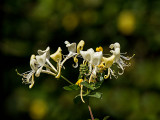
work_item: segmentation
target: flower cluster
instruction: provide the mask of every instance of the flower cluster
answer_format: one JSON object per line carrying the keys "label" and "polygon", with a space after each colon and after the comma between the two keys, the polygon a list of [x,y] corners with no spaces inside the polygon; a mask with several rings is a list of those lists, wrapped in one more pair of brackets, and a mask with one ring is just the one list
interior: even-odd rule
{"label": "flower cluster", "polygon": [[[120,70],[121,68],[121,72],[118,72],[118,75],[122,75],[124,72],[125,67],[130,66],[130,63],[127,63],[134,55],[131,57],[126,57],[123,55],[127,53],[121,53],[120,50],[120,44],[117,42],[109,46],[110,50],[110,54],[109,57],[105,57],[105,55],[102,47],[101,46],[96,48],[95,52],[93,48],[86,49],[88,50],[83,50],[85,43],[82,39],[78,44],[74,43],[70,43],[66,40],[65,43],[69,53],[67,55],[63,55],[61,47],[58,47],[57,51],[55,53],[51,54],[50,53],[50,48],[48,47],[44,50],[38,50],[38,55],[32,55],[30,59],[30,64],[31,70],[21,74],[17,73],[24,78],[22,78],[22,83],[29,84],[29,88],[32,88],[34,84],[34,76],[39,77],[41,73],[44,73],[49,74],[55,76],[55,78],[59,78],[61,77],[71,84],[70,86],[65,86],[64,89],[69,90],[76,90],[80,89],[80,93],[78,96],[80,97],[81,101],[85,103],[83,97],[100,97],[98,93],[99,92],[97,92],[93,94],[93,91],[100,87],[103,81],[108,78],[112,76],[116,78],[118,77],[112,67],[115,63]],[[61,75],[61,69],[65,69],[64,64],[69,58],[73,58],[75,65],[73,65],[74,69],[78,67],[78,58],[83,58],[83,62],[84,63],[80,64],[79,71],[79,76],[77,82],[74,84],[67,79]],[[56,68],[54,65],[53,67],[52,61],[53,61],[57,63]],[[51,58],[52,62],[50,59]]]}

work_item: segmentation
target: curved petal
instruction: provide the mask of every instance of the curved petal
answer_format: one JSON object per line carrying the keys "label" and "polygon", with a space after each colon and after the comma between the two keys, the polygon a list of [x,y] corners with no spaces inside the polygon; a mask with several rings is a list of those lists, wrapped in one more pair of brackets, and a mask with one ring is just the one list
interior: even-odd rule
{"label": "curved petal", "polygon": [[49,59],[50,57],[50,47],[49,46],[45,49],[47,50],[39,50],[37,51],[39,55],[44,55],[42,54],[46,53],[46,58]]}
{"label": "curved petal", "polygon": [[42,66],[45,64],[46,60],[46,53],[43,54],[39,56],[38,54],[36,57],[36,59],[39,65]]}
{"label": "curved petal", "polygon": [[92,65],[99,65],[101,63],[102,57],[102,51],[98,52],[95,52],[92,57],[91,62]]}
{"label": "curved petal", "polygon": [[77,53],[80,54],[80,50],[83,50],[83,48],[85,44],[86,43],[82,40],[78,43],[77,48]]}
{"label": "curved petal", "polygon": [[92,54],[93,56],[94,50],[91,48],[86,51],[80,51],[80,53],[82,56],[84,60],[89,61],[92,59]]}
{"label": "curved petal", "polygon": [[42,70],[43,66],[41,66],[37,71],[35,75],[37,77],[39,77],[41,72],[42,72]]}
{"label": "curved petal", "polygon": [[62,59],[62,50],[60,46],[55,53],[49,56],[56,62],[63,60]]}
{"label": "curved petal", "polygon": [[66,47],[68,47],[68,51],[71,52],[76,53],[76,43],[71,43],[71,44],[67,41],[65,41]]}

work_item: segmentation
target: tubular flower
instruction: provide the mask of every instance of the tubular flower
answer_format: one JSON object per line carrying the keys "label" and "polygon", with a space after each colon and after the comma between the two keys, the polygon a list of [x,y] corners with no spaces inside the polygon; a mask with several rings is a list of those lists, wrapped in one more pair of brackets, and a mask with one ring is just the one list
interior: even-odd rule
{"label": "tubular flower", "polygon": [[77,54],[76,51],[76,43],[71,43],[71,44],[67,41],[63,42],[65,43],[67,48],[68,48],[69,54],[67,55],[66,56],[63,60],[63,61],[59,63],[58,70],[59,70],[57,75],[56,78],[60,78],[61,72],[62,67],[65,62],[70,58],[76,55]]}
{"label": "tubular flower", "polygon": [[94,54],[94,50],[91,48],[86,51],[80,51],[80,55],[82,56],[84,60],[88,62],[89,68],[89,73],[91,73],[92,67],[91,63],[92,55]]}
{"label": "tubular flower", "polygon": [[72,66],[75,68],[79,67],[78,66],[78,61],[77,57],[80,53],[80,50],[83,50],[83,48],[85,44],[86,43],[82,40],[78,43],[77,48],[77,55],[73,58],[75,63],[77,64]]}
{"label": "tubular flower", "polygon": [[[56,68],[51,64],[49,60],[50,58],[50,47],[47,47],[46,50],[38,50],[39,57],[40,56],[42,56],[42,54],[44,58],[45,56],[45,60],[47,64],[49,64],[52,69],[56,72],[57,72]],[[43,54],[47,54],[45,55]]]}
{"label": "tubular flower", "polygon": [[34,75],[38,68],[38,64],[35,58],[36,58],[35,55],[32,55],[30,59],[30,64],[31,70],[24,73],[20,74],[17,72],[19,75],[23,77],[22,79],[22,83],[29,84],[30,84],[29,87],[30,88],[32,88],[34,84]]}
{"label": "tubular flower", "polygon": [[[96,78],[96,74],[98,71],[98,66],[101,62],[102,57],[103,55],[102,56],[102,51],[98,52],[94,52],[93,56],[92,54],[91,65],[94,66],[93,69],[92,74],[94,78]],[[89,82],[90,82],[90,81],[89,80]]]}
{"label": "tubular flower", "polygon": [[[86,51],[80,51],[80,53],[85,61],[87,61],[89,66],[89,74],[91,74],[89,81],[89,84],[91,82],[92,78],[92,77],[96,78],[96,74],[98,71],[98,66],[101,62],[102,57],[103,55],[102,56],[102,51],[98,52],[93,52],[95,51],[91,48]],[[93,66],[93,71],[92,69]]]}
{"label": "tubular flower", "polygon": [[116,42],[116,43],[110,45],[109,48],[114,49],[110,51],[112,54],[111,56],[107,58],[105,57],[102,58],[102,63],[100,63],[105,65],[105,68],[108,68],[108,75],[105,75],[104,78],[106,79],[110,76],[111,78],[110,73],[116,78],[118,77],[115,75],[115,73],[111,68],[112,65],[116,63],[118,65],[118,69],[119,68],[123,71],[120,73],[119,71],[118,74],[121,75],[125,72],[124,71],[125,67],[130,65],[131,64],[126,64],[124,60],[130,60],[134,55],[131,57],[126,57],[121,54],[125,54],[124,53],[120,53],[120,44]]}
{"label": "tubular flower", "polygon": [[135,54],[134,53],[132,57],[126,57],[121,54],[126,54],[124,53],[120,53],[120,44],[118,43],[113,43],[115,44],[111,44],[110,47],[112,50],[114,47],[114,50],[109,51],[115,56],[114,63],[117,63],[118,67],[119,68],[123,71],[120,73],[119,71],[118,74],[121,75],[124,73],[124,70],[126,66],[130,66],[131,64],[130,63],[126,63],[125,59],[126,60],[129,61],[130,59],[134,57]]}
{"label": "tubular flower", "polygon": [[69,53],[64,59],[61,63],[61,66],[64,66],[62,65],[66,62],[65,61],[74,56],[77,54],[76,51],[76,43],[71,43],[71,44],[67,41],[65,41],[66,46],[68,49]]}
{"label": "tubular flower", "polygon": [[46,53],[43,54],[39,56],[38,54],[36,57],[37,62],[39,65],[39,67],[35,75],[37,77],[39,77],[41,72],[42,72],[42,68],[43,68],[46,62]]}
{"label": "tubular flower", "polygon": [[55,53],[49,56],[56,62],[57,62],[57,67],[58,73],[56,77],[57,78],[59,78],[61,73],[61,68],[60,63],[62,59],[62,52],[61,54],[62,50],[60,47],[59,47]]}

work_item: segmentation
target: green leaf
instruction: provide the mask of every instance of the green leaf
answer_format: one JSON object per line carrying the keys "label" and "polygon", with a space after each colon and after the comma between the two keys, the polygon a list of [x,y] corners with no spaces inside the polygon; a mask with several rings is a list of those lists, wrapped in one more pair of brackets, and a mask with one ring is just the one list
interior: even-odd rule
{"label": "green leaf", "polygon": [[92,90],[95,90],[95,86],[94,88],[95,84],[93,83],[89,83],[85,81],[80,83],[82,84],[80,85],[82,85]]}
{"label": "green leaf", "polygon": [[102,98],[102,93],[98,92],[94,92],[94,93],[88,95],[88,96],[98,98]]}
{"label": "green leaf", "polygon": [[105,116],[103,119],[103,120],[107,120],[110,116]]}
{"label": "green leaf", "polygon": [[95,85],[95,89],[97,89],[102,85],[103,81],[99,81],[101,82],[96,82]]}
{"label": "green leaf", "polygon": [[79,90],[80,88],[78,85],[74,84],[72,85],[71,85],[63,87],[64,89],[70,91],[75,90]]}
{"label": "green leaf", "polygon": [[89,83],[85,81],[80,83],[82,84],[80,85],[82,85],[92,90],[98,89],[102,84],[104,82],[102,81],[94,83]]}

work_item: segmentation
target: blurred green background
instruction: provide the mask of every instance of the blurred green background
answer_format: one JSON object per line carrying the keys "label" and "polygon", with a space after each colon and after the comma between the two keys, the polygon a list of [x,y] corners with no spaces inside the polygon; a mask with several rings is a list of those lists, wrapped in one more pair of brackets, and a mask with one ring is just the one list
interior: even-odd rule
{"label": "blurred green background", "polygon": [[[103,0],[1,0],[0,9],[1,15],[0,19],[1,23],[0,44],[1,60],[2,86],[2,93],[1,98],[3,99],[2,106],[2,118],[14,120],[86,120],[90,118],[89,112],[87,106],[84,104],[73,104],[73,98],[80,92],[69,92],[64,90],[62,86],[69,85],[62,79],[57,80],[53,77],[42,73],[39,78],[35,78],[35,86],[30,90],[27,85],[22,84],[21,77],[16,74],[15,69],[22,73],[30,69],[29,65],[30,55],[33,54],[37,54],[37,50],[40,49],[44,50],[49,45],[51,49],[51,53],[55,52],[60,45],[63,50],[63,54],[69,54],[64,44],[65,40],[78,43],[82,38],[85,42],[84,51],[91,47],[95,49],[96,47],[101,46],[104,48],[104,53],[110,53],[108,48],[111,43],[118,42],[121,44],[121,52],[128,52],[129,57],[130,56],[135,53],[137,55],[131,60],[132,66],[125,69],[125,73],[117,79],[114,78],[106,80],[99,92],[103,92],[103,97],[101,100],[97,99],[92,99],[90,102],[92,109],[95,118],[103,119],[105,115],[111,116],[109,120],[160,120],[160,52],[160,1],[158,0]],[[77,82],[78,70],[72,69],[73,59],[65,63],[66,70],[62,71],[63,75],[65,76],[73,82]]]}

